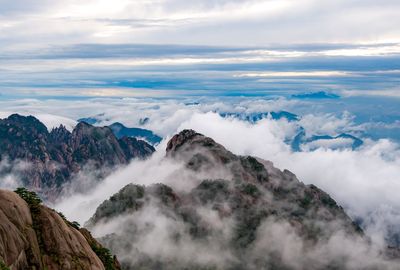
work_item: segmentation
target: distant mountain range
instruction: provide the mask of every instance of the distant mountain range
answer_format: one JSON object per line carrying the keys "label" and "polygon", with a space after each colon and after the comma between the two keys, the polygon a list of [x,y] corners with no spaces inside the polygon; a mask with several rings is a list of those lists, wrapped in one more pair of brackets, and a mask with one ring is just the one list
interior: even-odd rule
{"label": "distant mountain range", "polygon": [[355,150],[364,144],[364,141],[352,135],[344,133],[340,134],[336,136],[322,135],[313,135],[307,138],[305,130],[301,128],[299,133],[295,136],[291,142],[291,147],[293,151],[298,152],[303,151],[303,148],[309,148],[306,150],[314,150],[322,146],[331,149],[336,150],[334,149],[350,148],[353,150]]}
{"label": "distant mountain range", "polygon": [[299,94],[295,94],[291,96],[292,98],[303,99],[336,99],[340,98],[340,96],[336,94],[323,91],[318,91],[320,92],[312,92]]}
{"label": "distant mountain range", "polygon": [[226,118],[230,117],[235,118],[253,123],[255,123],[261,120],[269,117],[274,120],[286,119],[290,122],[293,121],[297,121],[301,119],[298,115],[285,111],[280,111],[276,112],[272,111],[273,112],[260,112],[248,113],[226,112],[219,112],[219,115],[225,118]]}
{"label": "distant mountain range", "polygon": [[[355,150],[364,144],[363,140],[353,135],[347,133],[343,133],[331,135],[323,134],[307,134],[304,128],[299,125],[298,132],[295,137],[285,140],[285,143],[289,144],[294,152],[300,152],[304,150],[309,151],[313,151],[321,147],[332,149],[343,149],[347,148]],[[218,112],[219,115],[224,118],[233,118],[249,122],[254,124],[263,119],[268,118],[275,120],[285,119],[289,122],[298,122],[301,120],[301,116],[287,111],[272,111],[270,112],[255,112],[251,113],[235,112]],[[150,130],[139,128],[129,128],[120,123],[117,122],[109,126],[118,138],[125,136],[142,139],[151,144],[154,145],[158,144],[162,139],[161,137],[155,134]],[[322,98],[320,99],[340,98],[336,95],[322,91],[320,92],[315,92],[293,95],[293,97],[300,98]],[[97,118],[90,117],[79,119],[78,121],[91,123],[93,124],[98,122]],[[187,103],[188,106],[195,106],[200,103]]]}
{"label": "distant mountain range", "polygon": [[[317,149],[320,147],[325,147],[331,149],[337,149],[350,148],[355,150],[365,143],[359,138],[350,134],[344,133],[335,136],[325,135],[307,135],[305,129],[301,126],[298,127],[298,132],[294,138],[288,138],[285,142],[291,145],[292,150],[296,152],[300,152],[304,150],[312,151]],[[239,113],[232,113],[227,112],[219,113],[222,117],[226,118],[231,117],[252,123],[256,123],[261,120],[269,117],[274,120],[286,119],[289,122],[296,122],[300,121],[301,117],[295,114],[285,111],[279,111],[273,112]],[[326,94],[316,93],[320,96],[326,96]]]}
{"label": "distant mountain range", "polygon": [[[0,120],[0,160],[6,160],[10,162],[24,162],[25,167],[16,172],[24,185],[40,192],[50,198],[56,196],[63,185],[67,183],[87,165],[99,171],[107,167],[110,168],[118,165],[127,164],[131,159],[149,157],[156,149],[144,141],[129,137],[116,137],[109,127],[96,127],[84,122],[79,123],[70,133],[63,125],[49,132],[44,124],[32,116],[22,116],[15,114]],[[0,172],[7,173],[7,169]]]}
{"label": "distant mountain range", "polygon": [[144,140],[149,143],[153,145],[155,145],[161,142],[162,138],[151,131],[146,129],[136,128],[129,128],[120,123],[116,122],[109,126],[117,138],[127,137],[131,137]]}

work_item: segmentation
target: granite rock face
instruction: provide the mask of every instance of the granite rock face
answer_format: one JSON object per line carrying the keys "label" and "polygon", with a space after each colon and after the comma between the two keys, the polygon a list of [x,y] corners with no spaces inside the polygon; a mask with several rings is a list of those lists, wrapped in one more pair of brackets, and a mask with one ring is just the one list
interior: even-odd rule
{"label": "granite rock face", "polygon": [[101,254],[95,254],[99,249],[93,248],[95,244],[102,247],[86,230],[77,228],[53,210],[41,204],[29,204],[17,194],[13,192],[4,190],[0,190],[0,262],[7,267],[14,270],[35,269],[91,269],[95,270],[110,269],[119,269],[117,260],[115,260],[114,268],[106,267],[102,260]]}

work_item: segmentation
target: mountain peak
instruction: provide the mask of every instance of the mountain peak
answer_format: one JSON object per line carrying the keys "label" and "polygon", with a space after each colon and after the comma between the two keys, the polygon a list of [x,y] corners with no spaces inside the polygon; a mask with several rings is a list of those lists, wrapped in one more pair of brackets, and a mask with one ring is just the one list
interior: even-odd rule
{"label": "mountain peak", "polygon": [[174,152],[183,145],[189,142],[195,137],[200,137],[207,138],[202,134],[198,133],[195,131],[191,129],[186,129],[184,130],[183,130],[179,133],[173,136],[169,142],[168,142],[166,150],[168,154],[169,153]]}
{"label": "mountain peak", "polygon": [[[100,205],[87,225],[94,227],[115,222],[116,218],[122,222],[118,229],[103,238],[104,244],[111,249],[115,248],[117,256],[120,245],[141,255],[136,257],[144,257],[147,261],[124,258],[122,264],[131,269],[142,268],[153,269],[150,265],[173,266],[167,269],[214,269],[212,262],[198,262],[193,264],[182,257],[164,259],[145,250],[141,244],[148,239],[159,237],[158,230],[139,230],[144,222],[148,228],[158,228],[161,219],[163,224],[171,224],[172,229],[165,232],[170,245],[178,246],[188,243],[200,244],[204,250],[210,250],[216,246],[226,248],[239,260],[216,259],[217,263],[226,263],[226,267],[217,269],[248,269],[245,265],[256,264],[255,269],[270,269],[266,265],[272,262],[276,269],[331,269],[336,263],[337,255],[332,253],[332,261],[327,261],[316,267],[314,258],[307,258],[296,268],[286,267],[286,263],[274,255],[276,247],[280,245],[272,242],[265,242],[268,248],[272,246],[271,253],[265,253],[266,262],[250,256],[254,247],[260,244],[260,231],[284,224],[296,235],[296,240],[304,244],[305,251],[302,257],[307,257],[309,251],[317,248],[321,241],[335,237],[340,232],[359,241],[366,241],[363,231],[357,226],[337,203],[326,193],[312,185],[308,186],[299,181],[294,174],[286,170],[282,171],[274,167],[270,162],[253,157],[236,155],[212,139],[192,130],[183,130],[168,142],[166,159],[175,159],[183,162],[184,173],[179,177],[184,181],[191,181],[193,187],[182,189],[179,183],[174,183],[170,186],[159,184],[148,186],[128,185]],[[230,231],[223,237],[219,237],[224,230]],[[339,265],[339,269],[348,269],[343,265]],[[155,211],[156,216],[148,214]]]}
{"label": "mountain peak", "polygon": [[23,126],[26,130],[31,130],[32,132],[41,133],[48,133],[47,127],[35,117],[31,115],[27,116],[25,116],[18,114],[13,114],[8,117],[4,119],[0,120],[2,122],[6,124],[7,125],[19,126],[19,127]]}

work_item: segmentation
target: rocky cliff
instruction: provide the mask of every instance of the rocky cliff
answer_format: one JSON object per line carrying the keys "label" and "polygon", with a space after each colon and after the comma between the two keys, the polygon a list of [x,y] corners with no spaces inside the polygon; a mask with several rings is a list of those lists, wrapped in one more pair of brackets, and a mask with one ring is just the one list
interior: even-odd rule
{"label": "rocky cliff", "polygon": [[0,160],[6,161],[12,165],[1,169],[0,173],[7,173],[7,170],[12,170],[22,181],[23,185],[36,190],[50,197],[57,195],[62,185],[66,183],[86,166],[97,169],[102,169],[128,163],[132,158],[145,158],[152,154],[155,150],[152,146],[143,141],[125,137],[117,139],[109,127],[95,127],[85,123],[79,123],[71,133],[63,126],[54,129],[49,132],[44,124],[32,116],[27,117],[14,114],[5,119],[0,120]]}
{"label": "rocky cliff", "polygon": [[41,204],[39,199],[34,194],[24,189],[19,189],[19,195],[13,192],[4,190],[0,190],[0,263],[4,269],[22,270],[27,269],[45,269],[49,270],[54,269],[94,269],[99,270],[104,269],[108,270],[115,269],[120,269],[117,260],[111,256],[107,249],[103,247],[93,238],[87,230],[79,229],[75,223],[71,223],[58,213],[51,209]]}

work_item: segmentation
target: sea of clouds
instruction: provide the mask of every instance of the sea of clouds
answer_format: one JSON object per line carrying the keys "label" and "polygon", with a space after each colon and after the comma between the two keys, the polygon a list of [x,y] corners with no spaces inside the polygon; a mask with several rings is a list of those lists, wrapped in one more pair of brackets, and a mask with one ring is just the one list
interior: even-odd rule
{"label": "sea of clouds", "polygon": [[[147,184],[163,182],[172,185],[179,180],[175,173],[182,165],[164,159],[166,143],[174,134],[184,129],[192,129],[212,138],[234,153],[240,155],[250,155],[272,161],[277,168],[291,170],[304,184],[314,184],[330,194],[346,211],[354,219],[361,222],[369,235],[379,241],[400,223],[400,200],[397,194],[400,189],[400,149],[397,143],[388,139],[373,140],[363,136],[364,144],[355,151],[349,147],[332,148],[332,144],[348,145],[346,139],[326,143],[314,144],[303,148],[301,152],[294,152],[287,141],[296,135],[301,125],[308,134],[335,135],[345,132],[362,136],[364,126],[369,123],[356,124],[351,113],[334,114],[312,110],[305,112],[303,108],[319,106],[302,100],[276,99],[222,99],[212,98],[192,100],[182,99],[171,100],[126,98],[124,99],[97,99],[68,101],[58,100],[20,100],[7,103],[1,117],[14,112],[35,115],[47,125],[49,129],[62,123],[71,129],[76,120],[83,117],[95,117],[98,121],[97,125],[108,125],[118,121],[129,127],[142,127],[153,131],[164,138],[153,157],[144,161],[133,161],[130,165],[117,169],[100,184],[85,193],[75,193],[59,200],[55,207],[71,219],[83,223],[89,219],[98,205],[128,183]],[[220,113],[233,113],[244,115],[261,112],[282,111],[296,112],[301,117],[299,121],[289,121],[285,118],[274,120],[268,117],[254,123],[242,120],[237,117],[222,117]],[[140,126],[145,118],[149,119],[144,125]],[[184,185],[178,183],[179,188],[185,189]],[[2,183],[10,183],[10,176],[7,180]],[[81,176],[79,181],[84,181],[85,177]]]}

